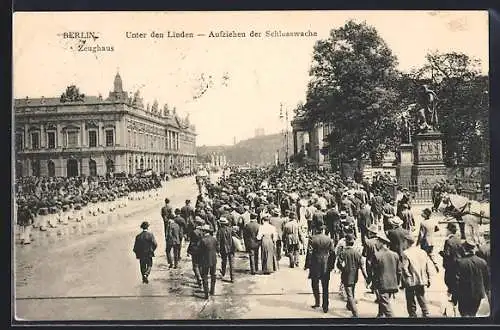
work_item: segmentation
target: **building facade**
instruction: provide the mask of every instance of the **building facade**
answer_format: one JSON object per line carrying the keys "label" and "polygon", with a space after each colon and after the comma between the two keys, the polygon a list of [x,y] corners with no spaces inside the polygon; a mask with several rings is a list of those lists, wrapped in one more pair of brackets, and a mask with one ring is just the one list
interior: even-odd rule
{"label": "building facade", "polygon": [[133,174],[140,170],[151,169],[157,173],[177,171],[195,171],[196,153],[196,132],[188,117],[180,118],[177,114],[175,108],[170,109],[166,106],[159,110],[157,101],[151,106],[145,107],[138,91],[131,97],[123,90],[121,76],[117,74],[114,80],[114,87],[107,98],[81,95],[75,86],[69,86],[60,98],[16,99],[14,105],[15,165],[16,176],[91,176],[122,172]]}
{"label": "building facade", "polygon": [[211,166],[218,167],[223,167],[227,165],[226,158],[225,154],[217,153],[213,153],[210,155],[211,165]]}
{"label": "building facade", "polygon": [[327,137],[330,133],[332,128],[331,124],[322,122],[310,123],[304,118],[297,116],[292,121],[292,128],[294,151],[295,155],[302,153],[309,159],[313,160],[316,166],[323,167],[329,167],[330,163],[329,156],[331,151],[328,147]]}

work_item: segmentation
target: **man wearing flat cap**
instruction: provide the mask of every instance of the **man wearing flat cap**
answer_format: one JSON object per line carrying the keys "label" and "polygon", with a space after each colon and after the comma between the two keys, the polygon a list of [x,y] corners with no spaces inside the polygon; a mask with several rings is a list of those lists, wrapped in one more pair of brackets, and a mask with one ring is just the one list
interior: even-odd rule
{"label": "man wearing flat cap", "polygon": [[373,223],[367,227],[367,239],[366,239],[362,254],[366,259],[366,266],[367,274],[369,279],[372,284],[371,288],[373,293],[376,293],[373,284],[372,280],[374,276],[373,269],[373,265],[375,253],[381,248],[383,244],[377,236],[378,230],[378,226],[374,223]]}
{"label": "man wearing flat cap", "polygon": [[408,240],[407,241],[407,236],[410,235],[408,231],[402,228],[403,220],[397,216],[395,216],[388,220],[392,228],[387,231],[387,236],[391,242],[390,245],[390,249],[398,254],[402,259],[404,249],[406,249]]}
{"label": "man wearing flat cap", "polygon": [[139,259],[141,275],[142,275],[142,283],[149,283],[148,277],[151,271],[153,263],[154,252],[157,247],[157,243],[153,234],[148,231],[149,225],[148,221],[143,221],[141,225],[142,232],[136,236],[133,249],[137,259]]}
{"label": "man wearing flat cap", "polygon": [[377,317],[393,317],[393,312],[391,302],[391,297],[399,291],[399,285],[401,280],[402,270],[402,266],[398,254],[392,251],[388,247],[390,241],[382,230],[377,235],[377,237],[382,244],[379,250],[374,254],[373,263],[373,283],[377,293],[378,311]]}
{"label": "man wearing flat cap", "polygon": [[456,293],[458,304],[458,309],[462,317],[475,317],[479,308],[482,299],[485,298],[487,293],[490,289],[490,276],[487,264],[485,260],[475,255],[475,251],[476,245],[474,241],[470,240],[466,240],[463,244],[463,256],[457,262],[457,289]]}
{"label": "man wearing flat cap", "polygon": [[421,309],[423,317],[428,317],[429,313],[425,296],[425,287],[429,288],[431,284],[431,278],[433,266],[425,251],[424,251],[415,245],[416,238],[408,232],[405,237],[408,247],[403,253],[402,276],[402,284],[405,290],[408,316],[413,318],[417,317],[417,308],[415,298]]}

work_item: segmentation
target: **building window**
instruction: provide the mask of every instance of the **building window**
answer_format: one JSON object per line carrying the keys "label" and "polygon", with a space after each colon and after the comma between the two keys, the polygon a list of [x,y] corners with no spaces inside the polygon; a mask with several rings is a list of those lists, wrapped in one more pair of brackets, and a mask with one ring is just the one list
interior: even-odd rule
{"label": "building window", "polygon": [[134,148],[138,147],[137,146],[137,133],[135,130],[133,133],[133,143],[132,143]]}
{"label": "building window", "polygon": [[88,139],[89,147],[97,147],[97,131],[93,130],[92,130],[88,132]]}
{"label": "building window", "polygon": [[32,149],[39,149],[40,144],[39,143],[39,134],[38,132],[34,132],[32,133],[31,134],[31,143]]}
{"label": "building window", "polygon": [[76,131],[69,131],[71,132],[67,132],[67,146],[70,147],[74,147],[78,146],[78,132]]}
{"label": "building window", "polygon": [[47,164],[48,172],[48,176],[51,177],[55,177],[55,163],[51,160],[49,160]]}
{"label": "building window", "polygon": [[133,145],[132,142],[132,137],[131,130],[128,130],[128,141],[127,146],[131,146]]}
{"label": "building window", "polygon": [[47,144],[48,148],[52,149],[56,147],[56,137],[55,132],[47,132]]}
{"label": "building window", "polygon": [[155,137],[151,136],[152,137],[150,143],[151,149],[154,149]]}
{"label": "building window", "polygon": [[23,148],[23,134],[21,133],[16,133],[15,139],[15,144],[16,150],[22,150]]}
{"label": "building window", "polygon": [[114,144],[114,131],[111,129],[105,131],[105,136],[106,146],[113,146]]}

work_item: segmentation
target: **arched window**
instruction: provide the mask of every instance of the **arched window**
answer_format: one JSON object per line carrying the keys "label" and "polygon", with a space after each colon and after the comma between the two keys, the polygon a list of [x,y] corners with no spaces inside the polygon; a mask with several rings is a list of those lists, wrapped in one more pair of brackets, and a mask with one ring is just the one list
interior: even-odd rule
{"label": "arched window", "polygon": [[140,160],[140,169],[143,170],[144,168],[144,160],[142,157]]}

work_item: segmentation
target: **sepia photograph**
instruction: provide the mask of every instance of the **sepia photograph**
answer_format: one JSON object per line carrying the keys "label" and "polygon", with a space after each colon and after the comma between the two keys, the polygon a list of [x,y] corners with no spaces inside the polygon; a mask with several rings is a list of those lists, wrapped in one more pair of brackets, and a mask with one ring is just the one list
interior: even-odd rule
{"label": "sepia photograph", "polygon": [[391,318],[489,318],[491,297],[490,252],[489,28],[487,11],[352,11],[326,10],[314,11],[14,12],[12,30],[13,95],[12,124],[12,314],[15,321],[124,321]]}

